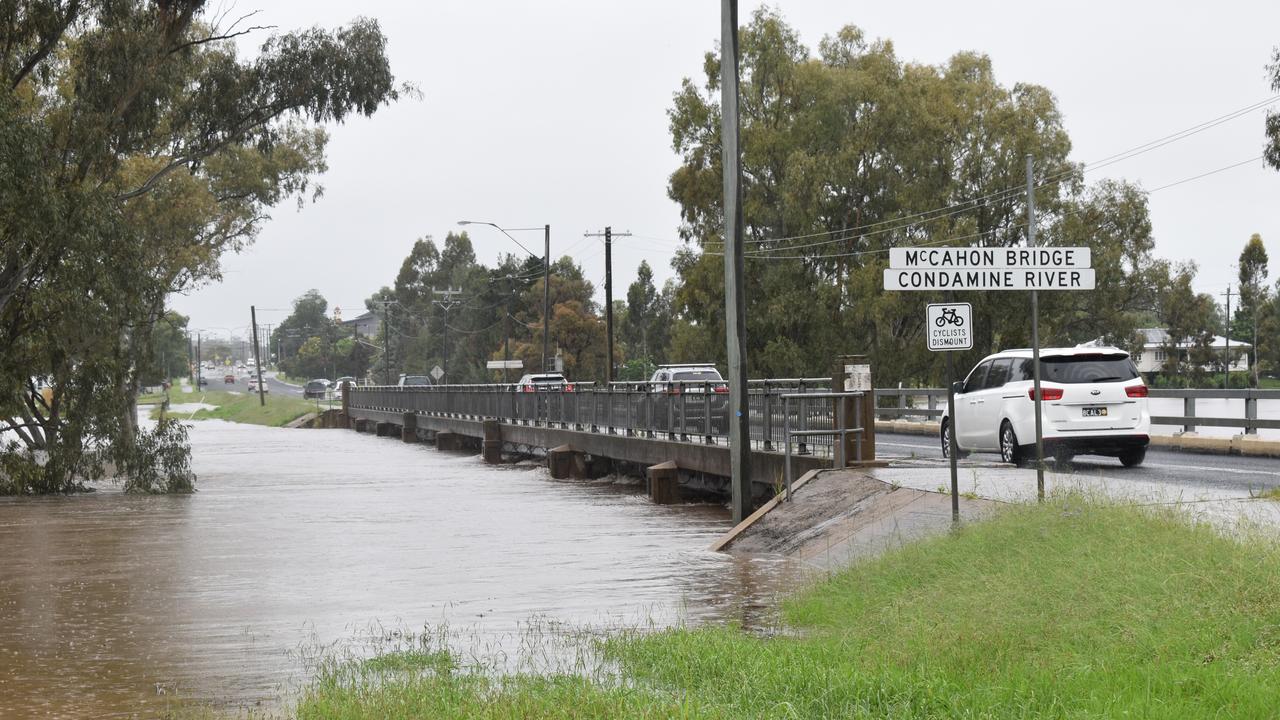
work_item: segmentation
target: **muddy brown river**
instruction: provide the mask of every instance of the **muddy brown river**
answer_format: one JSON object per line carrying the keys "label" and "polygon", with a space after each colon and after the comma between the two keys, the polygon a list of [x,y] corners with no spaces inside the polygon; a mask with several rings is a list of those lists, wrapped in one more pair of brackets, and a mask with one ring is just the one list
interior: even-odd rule
{"label": "muddy brown river", "polygon": [[492,652],[519,641],[520,627],[535,618],[592,626],[736,620],[750,623],[767,614],[800,573],[778,561],[737,559],[705,550],[730,521],[720,506],[653,506],[637,488],[616,483],[554,481],[544,469],[527,465],[488,467],[477,458],[340,430],[283,430],[207,421],[193,423],[192,444],[199,491],[192,496],[138,497],[109,489],[73,497],[0,500],[0,717],[152,717],[191,702],[232,710],[279,704],[307,678],[306,656],[356,643],[372,629],[447,627]]}

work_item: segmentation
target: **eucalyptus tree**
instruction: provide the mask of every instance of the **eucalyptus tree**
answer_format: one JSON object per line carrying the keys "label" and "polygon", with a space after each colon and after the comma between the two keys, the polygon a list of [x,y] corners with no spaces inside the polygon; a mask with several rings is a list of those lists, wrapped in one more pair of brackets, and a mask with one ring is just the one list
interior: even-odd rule
{"label": "eucalyptus tree", "polygon": [[[1053,94],[1036,84],[999,84],[987,56],[961,52],[942,65],[925,65],[899,60],[890,41],[868,41],[860,30],[850,26],[823,40],[815,57],[776,12],[758,10],[741,33],[741,98],[745,233],[747,245],[748,343],[752,374],[826,374],[834,354],[869,352],[885,381],[929,376],[937,360],[924,350],[922,295],[882,293],[881,278],[889,247],[927,243],[1009,246],[1025,242],[1024,157],[1032,154],[1038,167],[1037,205],[1048,224],[1060,216],[1080,178],[1079,168],[1067,161],[1070,144]],[[682,236],[693,244],[672,262],[682,281],[675,294],[675,310],[680,320],[673,337],[673,357],[723,360],[721,229],[718,58],[708,53],[704,85],[685,79],[669,113],[673,145],[682,161],[669,180],[669,196],[681,205]],[[1020,332],[1025,301],[1016,293],[991,293],[972,297],[978,319],[976,354]]]}
{"label": "eucalyptus tree", "polygon": [[[271,207],[288,198],[305,199],[320,194],[313,178],[324,170],[325,124],[341,122],[351,114],[368,115],[400,96],[385,55],[385,39],[373,20],[361,19],[333,32],[316,28],[269,37],[254,58],[240,58],[233,39],[254,30],[245,16],[223,28],[204,20],[204,3],[197,0],[0,2],[0,76],[9,91],[0,96],[0,178],[0,221],[0,345],[7,348],[0,370],[0,425],[8,425],[27,448],[43,450],[51,460],[41,465],[31,461],[14,491],[59,491],[101,471],[100,455],[83,452],[90,443],[108,448],[120,467],[142,479],[156,476],[135,461],[134,391],[167,295],[218,277],[220,257],[253,241]],[[51,398],[38,391],[40,382],[52,383]],[[149,479],[132,485],[153,490]]]}

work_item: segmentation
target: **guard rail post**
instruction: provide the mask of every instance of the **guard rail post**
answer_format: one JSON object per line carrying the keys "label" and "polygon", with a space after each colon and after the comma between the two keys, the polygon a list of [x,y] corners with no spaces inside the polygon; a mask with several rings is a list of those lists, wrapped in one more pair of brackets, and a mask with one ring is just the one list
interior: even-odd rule
{"label": "guard rail post", "polygon": [[[1194,396],[1189,394],[1183,398],[1184,407],[1183,414],[1185,418],[1193,418],[1195,415],[1196,402]],[[1190,419],[1183,426],[1183,432],[1194,432],[1197,426]]]}
{"label": "guard rail post", "polygon": [[1257,425],[1252,423],[1258,419],[1258,411],[1257,404],[1258,400],[1255,394],[1251,392],[1245,397],[1245,417],[1246,421],[1245,434],[1252,435],[1256,435],[1258,430]]}

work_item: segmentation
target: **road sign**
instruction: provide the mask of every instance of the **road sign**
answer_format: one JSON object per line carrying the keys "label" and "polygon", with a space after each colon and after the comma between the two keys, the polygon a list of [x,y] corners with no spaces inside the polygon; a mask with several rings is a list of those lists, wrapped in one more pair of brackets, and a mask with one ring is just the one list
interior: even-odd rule
{"label": "road sign", "polygon": [[906,247],[890,249],[890,267],[896,269],[947,269],[958,270],[981,269],[1086,269],[1091,267],[1091,249],[1087,247],[1012,247],[1008,248],[954,247],[943,248]]}
{"label": "road sign", "polygon": [[444,370],[437,364],[430,372],[430,373],[434,380],[439,381],[444,374]]}
{"label": "road sign", "polygon": [[927,305],[926,322],[926,331],[929,351],[948,351],[973,349],[972,320],[972,308],[970,303],[940,303]]}
{"label": "road sign", "polygon": [[888,268],[883,271],[884,289],[896,291],[981,290],[1093,290],[1095,285],[1095,278],[1093,269],[1062,269],[1046,268],[992,269]]}
{"label": "road sign", "polygon": [[518,359],[514,360],[496,360],[488,361],[486,365],[487,369],[495,370],[514,369],[523,369],[523,361]]}

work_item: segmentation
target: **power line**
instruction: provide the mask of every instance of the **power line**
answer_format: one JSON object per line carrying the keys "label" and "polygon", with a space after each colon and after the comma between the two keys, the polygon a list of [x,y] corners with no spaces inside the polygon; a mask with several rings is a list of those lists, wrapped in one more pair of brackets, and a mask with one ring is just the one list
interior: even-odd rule
{"label": "power line", "polygon": [[[988,201],[1001,202],[1027,193],[1025,187],[1016,186],[942,207],[842,230],[821,231],[807,234],[743,241],[748,244],[762,244],[804,239],[840,233],[841,237],[807,245],[784,248],[790,250],[842,242],[853,237],[863,237],[882,234],[913,225],[918,225],[969,211]],[[1279,94],[1179,131],[1080,166],[1081,173],[1092,172],[1135,157],[1184,139],[1255,111],[1279,99]],[[1040,189],[1057,184],[1071,176],[1076,166],[1043,178],[1034,188]],[[893,225],[870,233],[866,232],[886,225]],[[904,222],[917,218],[924,218],[915,222]],[[708,241],[709,244],[717,244],[721,241]]]}

